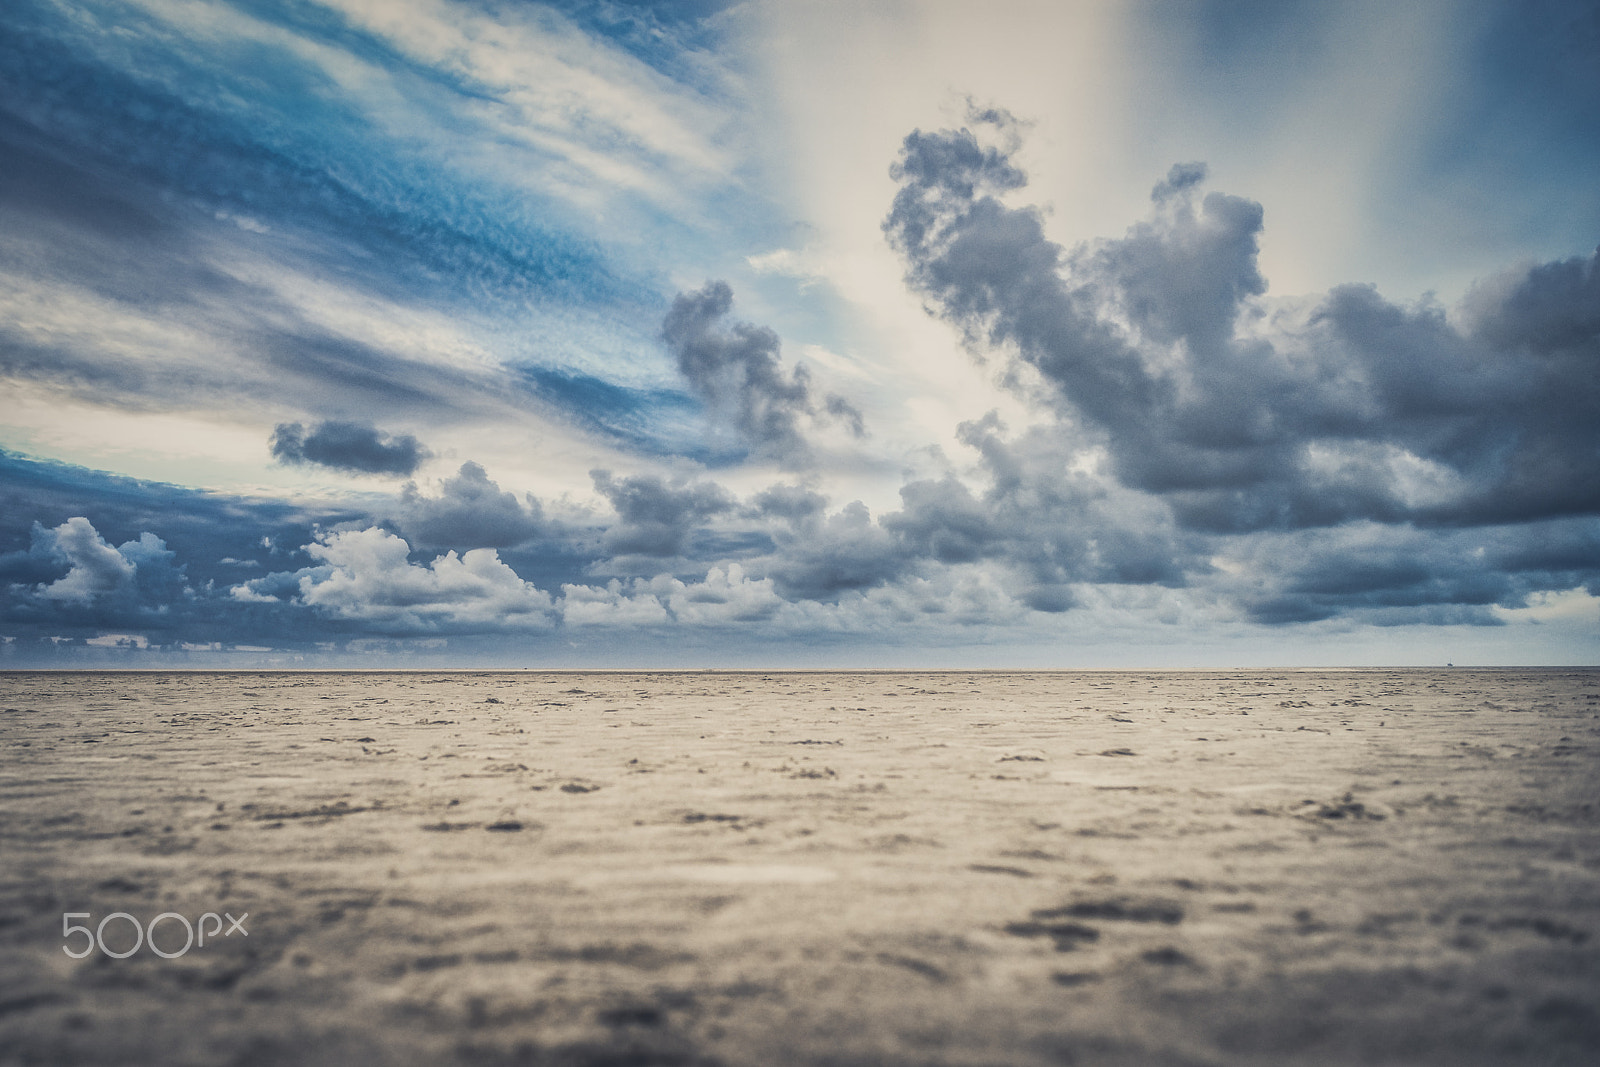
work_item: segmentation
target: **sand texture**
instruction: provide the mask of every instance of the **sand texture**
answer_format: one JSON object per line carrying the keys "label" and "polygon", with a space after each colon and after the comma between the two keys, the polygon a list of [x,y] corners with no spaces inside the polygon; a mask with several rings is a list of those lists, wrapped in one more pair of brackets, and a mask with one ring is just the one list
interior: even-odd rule
{"label": "sand texture", "polygon": [[[1333,672],[0,674],[0,1064],[815,1065],[1591,1065],[1600,1062],[1600,670],[1451,670]],[[168,960],[150,951],[68,958],[65,912],[247,916],[245,930]],[[131,927],[117,919],[103,933],[113,952],[133,944]],[[168,920],[156,945],[181,949],[183,929]]]}

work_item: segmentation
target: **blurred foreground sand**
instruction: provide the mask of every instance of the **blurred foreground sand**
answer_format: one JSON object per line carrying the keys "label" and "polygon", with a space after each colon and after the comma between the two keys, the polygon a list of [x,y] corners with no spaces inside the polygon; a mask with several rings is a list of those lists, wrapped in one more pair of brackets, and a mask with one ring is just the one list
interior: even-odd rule
{"label": "blurred foreground sand", "polygon": [[[1329,672],[0,674],[0,1063],[758,1065],[1600,1064],[1600,670]],[[63,953],[62,913],[122,911],[146,923],[160,912],[248,914],[247,930],[167,960],[143,948],[124,959]],[[104,932],[114,951],[132,945],[132,927],[117,919]],[[176,952],[183,930],[169,920],[157,944]]]}

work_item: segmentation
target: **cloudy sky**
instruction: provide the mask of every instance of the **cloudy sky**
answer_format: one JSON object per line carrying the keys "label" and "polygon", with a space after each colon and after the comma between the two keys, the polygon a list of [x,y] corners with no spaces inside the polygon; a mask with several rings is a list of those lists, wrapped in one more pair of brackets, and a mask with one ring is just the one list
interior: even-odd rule
{"label": "cloudy sky", "polygon": [[0,31],[0,665],[1182,666],[1597,662],[1600,633],[1600,4],[1549,0],[1018,2],[699,0],[7,0]]}

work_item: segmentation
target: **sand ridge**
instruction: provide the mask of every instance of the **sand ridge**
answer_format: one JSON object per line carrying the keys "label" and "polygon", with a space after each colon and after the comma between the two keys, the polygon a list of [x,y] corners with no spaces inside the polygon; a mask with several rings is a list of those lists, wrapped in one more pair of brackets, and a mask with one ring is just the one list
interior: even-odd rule
{"label": "sand ridge", "polygon": [[[0,1063],[1063,1064],[1590,1064],[1600,1048],[1600,670],[1450,670],[1279,672],[776,672],[0,673]],[[123,959],[63,954],[62,913],[248,914],[248,932],[166,960],[144,948]]]}

